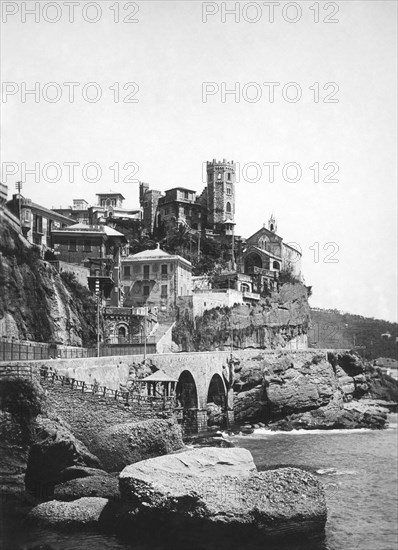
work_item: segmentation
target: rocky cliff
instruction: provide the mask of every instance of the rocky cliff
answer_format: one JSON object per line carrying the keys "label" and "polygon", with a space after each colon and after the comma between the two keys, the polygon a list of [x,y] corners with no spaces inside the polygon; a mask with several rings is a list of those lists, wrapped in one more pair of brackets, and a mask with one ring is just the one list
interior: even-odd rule
{"label": "rocky cliff", "polygon": [[31,246],[4,220],[0,227],[0,332],[16,339],[59,343],[79,346],[88,345],[95,340],[95,335],[92,331],[95,326],[95,304],[88,291],[67,276],[61,277],[49,262],[42,261],[36,248]]}
{"label": "rocky cliff", "polygon": [[255,422],[262,421],[276,429],[308,428],[312,429],[351,428],[364,427],[379,428],[385,426],[387,409],[379,406],[392,404],[398,401],[398,382],[386,376],[379,370],[372,367],[355,354],[347,352],[328,353],[309,350],[298,353],[281,352],[273,355],[261,353],[249,361],[239,362],[235,365],[234,396],[235,419],[239,422],[248,421]]}
{"label": "rocky cliff", "polygon": [[255,305],[247,304],[213,309],[205,312],[203,316],[198,317],[193,321],[183,318],[178,319],[173,331],[173,340],[179,347],[180,351],[208,351],[227,348],[231,347],[231,337],[235,348],[270,348],[285,347],[288,342],[307,333],[309,322],[308,290],[303,284],[283,284],[278,292],[273,292],[271,296],[262,299]]}

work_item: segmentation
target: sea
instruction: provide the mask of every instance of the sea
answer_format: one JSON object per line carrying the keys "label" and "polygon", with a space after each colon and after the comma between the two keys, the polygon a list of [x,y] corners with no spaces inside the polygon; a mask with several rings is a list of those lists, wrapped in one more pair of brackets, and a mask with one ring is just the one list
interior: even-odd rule
{"label": "sea", "polygon": [[[311,472],[324,484],[327,500],[328,518],[324,537],[310,542],[291,541],[255,546],[264,550],[398,550],[398,445],[397,414],[390,414],[388,429],[378,431],[364,430],[350,430],[271,432],[266,429],[257,429],[253,434],[225,436],[237,446],[248,449],[252,454],[257,467],[262,470],[286,466],[299,467]],[[227,535],[222,541],[203,540],[186,533],[186,544],[176,544],[172,537],[153,538],[149,531],[147,540],[137,539],[132,535],[125,537],[98,532],[58,531],[29,526],[25,521],[22,512],[10,506],[6,515],[2,517],[0,547],[4,550],[172,550],[183,548],[190,550],[246,550],[250,544],[229,540]]]}

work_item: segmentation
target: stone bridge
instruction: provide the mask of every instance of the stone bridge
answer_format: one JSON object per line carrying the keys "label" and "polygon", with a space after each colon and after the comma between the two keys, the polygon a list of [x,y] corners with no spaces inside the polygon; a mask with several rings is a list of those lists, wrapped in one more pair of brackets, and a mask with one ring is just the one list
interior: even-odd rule
{"label": "stone bridge", "polygon": [[[179,414],[184,426],[189,426],[189,431],[200,431],[207,427],[207,403],[214,403],[221,406],[228,423],[233,423],[233,392],[231,387],[233,366],[230,351],[211,352],[152,354],[147,356],[147,360],[176,381],[176,394]],[[46,364],[56,369],[58,373],[67,375],[71,378],[90,384],[95,382],[114,390],[118,390],[121,385],[125,385],[128,379],[131,365],[143,362],[143,355],[92,358],[64,359],[49,361],[28,361],[9,363],[7,365],[29,365],[38,370],[41,366]],[[257,361],[266,354],[278,355],[285,352],[297,354],[312,352],[316,350],[280,350],[247,349],[234,351],[233,356],[238,362]]]}

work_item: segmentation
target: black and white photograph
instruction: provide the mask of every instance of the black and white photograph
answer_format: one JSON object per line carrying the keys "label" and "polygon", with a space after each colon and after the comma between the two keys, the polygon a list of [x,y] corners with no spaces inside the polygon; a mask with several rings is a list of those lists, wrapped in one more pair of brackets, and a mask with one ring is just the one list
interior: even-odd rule
{"label": "black and white photograph", "polygon": [[397,92],[397,0],[214,0],[0,0],[1,17],[0,176],[0,549],[5,550],[398,550]]}

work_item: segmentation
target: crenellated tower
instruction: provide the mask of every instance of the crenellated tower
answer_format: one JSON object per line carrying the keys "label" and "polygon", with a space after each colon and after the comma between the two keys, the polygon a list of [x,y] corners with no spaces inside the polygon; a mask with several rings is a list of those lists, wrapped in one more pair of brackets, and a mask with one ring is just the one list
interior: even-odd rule
{"label": "crenellated tower", "polygon": [[216,231],[221,231],[224,223],[229,221],[234,225],[235,209],[235,194],[236,166],[233,161],[229,162],[224,159],[221,161],[212,160],[207,162],[207,196],[208,218],[208,225]]}

